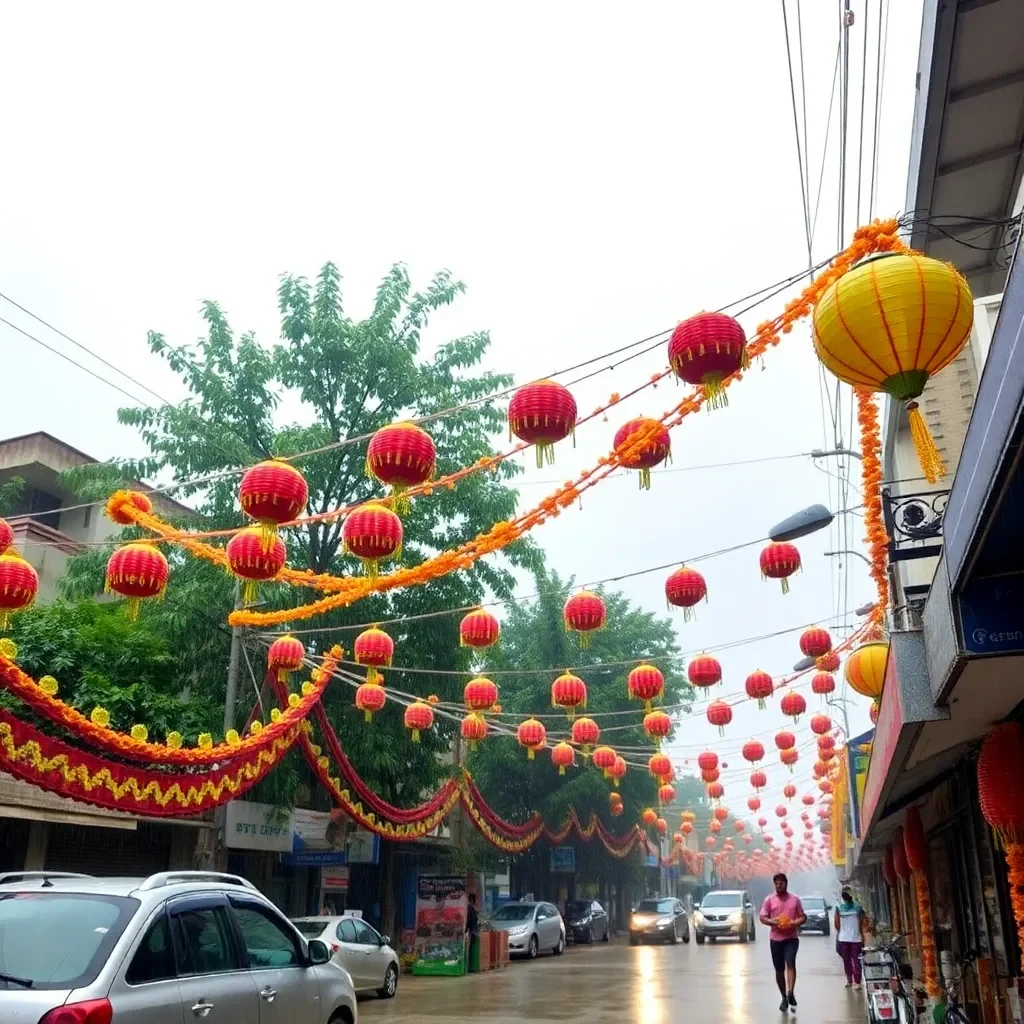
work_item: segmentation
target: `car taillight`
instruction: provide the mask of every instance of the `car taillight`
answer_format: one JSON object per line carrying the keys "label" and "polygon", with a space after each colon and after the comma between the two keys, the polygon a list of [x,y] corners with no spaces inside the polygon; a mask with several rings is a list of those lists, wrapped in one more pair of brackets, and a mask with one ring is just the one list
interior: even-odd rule
{"label": "car taillight", "polygon": [[48,1012],[40,1019],[39,1024],[111,1024],[113,1012],[110,1002],[106,999],[79,1002],[58,1007]]}
{"label": "car taillight", "polygon": [[340,948],[340,944],[331,942],[331,947],[332,953],[337,953]]}

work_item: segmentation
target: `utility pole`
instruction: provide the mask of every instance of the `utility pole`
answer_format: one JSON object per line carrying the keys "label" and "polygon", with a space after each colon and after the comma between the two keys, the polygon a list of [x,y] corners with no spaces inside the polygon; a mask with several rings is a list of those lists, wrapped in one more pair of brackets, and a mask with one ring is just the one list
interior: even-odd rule
{"label": "utility pole", "polygon": [[[229,656],[223,724],[225,734],[235,727],[235,707],[237,699],[238,683],[240,671],[241,649],[241,627],[232,627],[232,636]],[[235,587],[234,604],[235,610],[239,610],[242,606],[240,581],[236,581]]]}

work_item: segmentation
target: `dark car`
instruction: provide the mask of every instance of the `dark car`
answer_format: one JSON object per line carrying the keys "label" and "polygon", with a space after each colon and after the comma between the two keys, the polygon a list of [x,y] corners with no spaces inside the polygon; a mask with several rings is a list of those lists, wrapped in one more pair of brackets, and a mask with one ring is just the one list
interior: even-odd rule
{"label": "dark car", "polygon": [[820,896],[800,897],[807,919],[800,929],[801,934],[808,931],[819,932],[825,936],[830,935],[831,925],[829,916],[830,908],[826,900]]}
{"label": "dark car", "polygon": [[689,942],[690,934],[689,923],[685,908],[679,900],[671,897],[650,897],[641,900],[630,919],[629,932],[630,945],[636,945],[647,939],[675,944],[680,941]]}
{"label": "dark car", "polygon": [[565,912],[565,920],[567,932],[575,943],[591,944],[596,940],[607,942],[609,938],[609,921],[607,913],[600,903],[590,900],[567,901]]}

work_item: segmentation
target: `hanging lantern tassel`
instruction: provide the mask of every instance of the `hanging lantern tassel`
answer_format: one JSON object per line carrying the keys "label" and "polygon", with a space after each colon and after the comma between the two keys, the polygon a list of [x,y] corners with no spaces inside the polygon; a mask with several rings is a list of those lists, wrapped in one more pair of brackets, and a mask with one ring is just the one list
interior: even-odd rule
{"label": "hanging lantern tassel", "polygon": [[933,438],[917,401],[909,401],[906,406],[912,438],[921,468],[929,483],[933,484],[945,476],[945,469]]}

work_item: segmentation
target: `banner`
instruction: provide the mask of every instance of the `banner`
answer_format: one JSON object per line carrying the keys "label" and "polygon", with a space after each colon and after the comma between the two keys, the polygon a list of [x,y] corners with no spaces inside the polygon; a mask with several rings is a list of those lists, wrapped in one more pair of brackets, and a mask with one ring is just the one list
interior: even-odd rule
{"label": "banner", "polygon": [[422,876],[417,881],[414,975],[462,975],[465,971],[466,928],[468,904],[466,878],[458,876]]}

